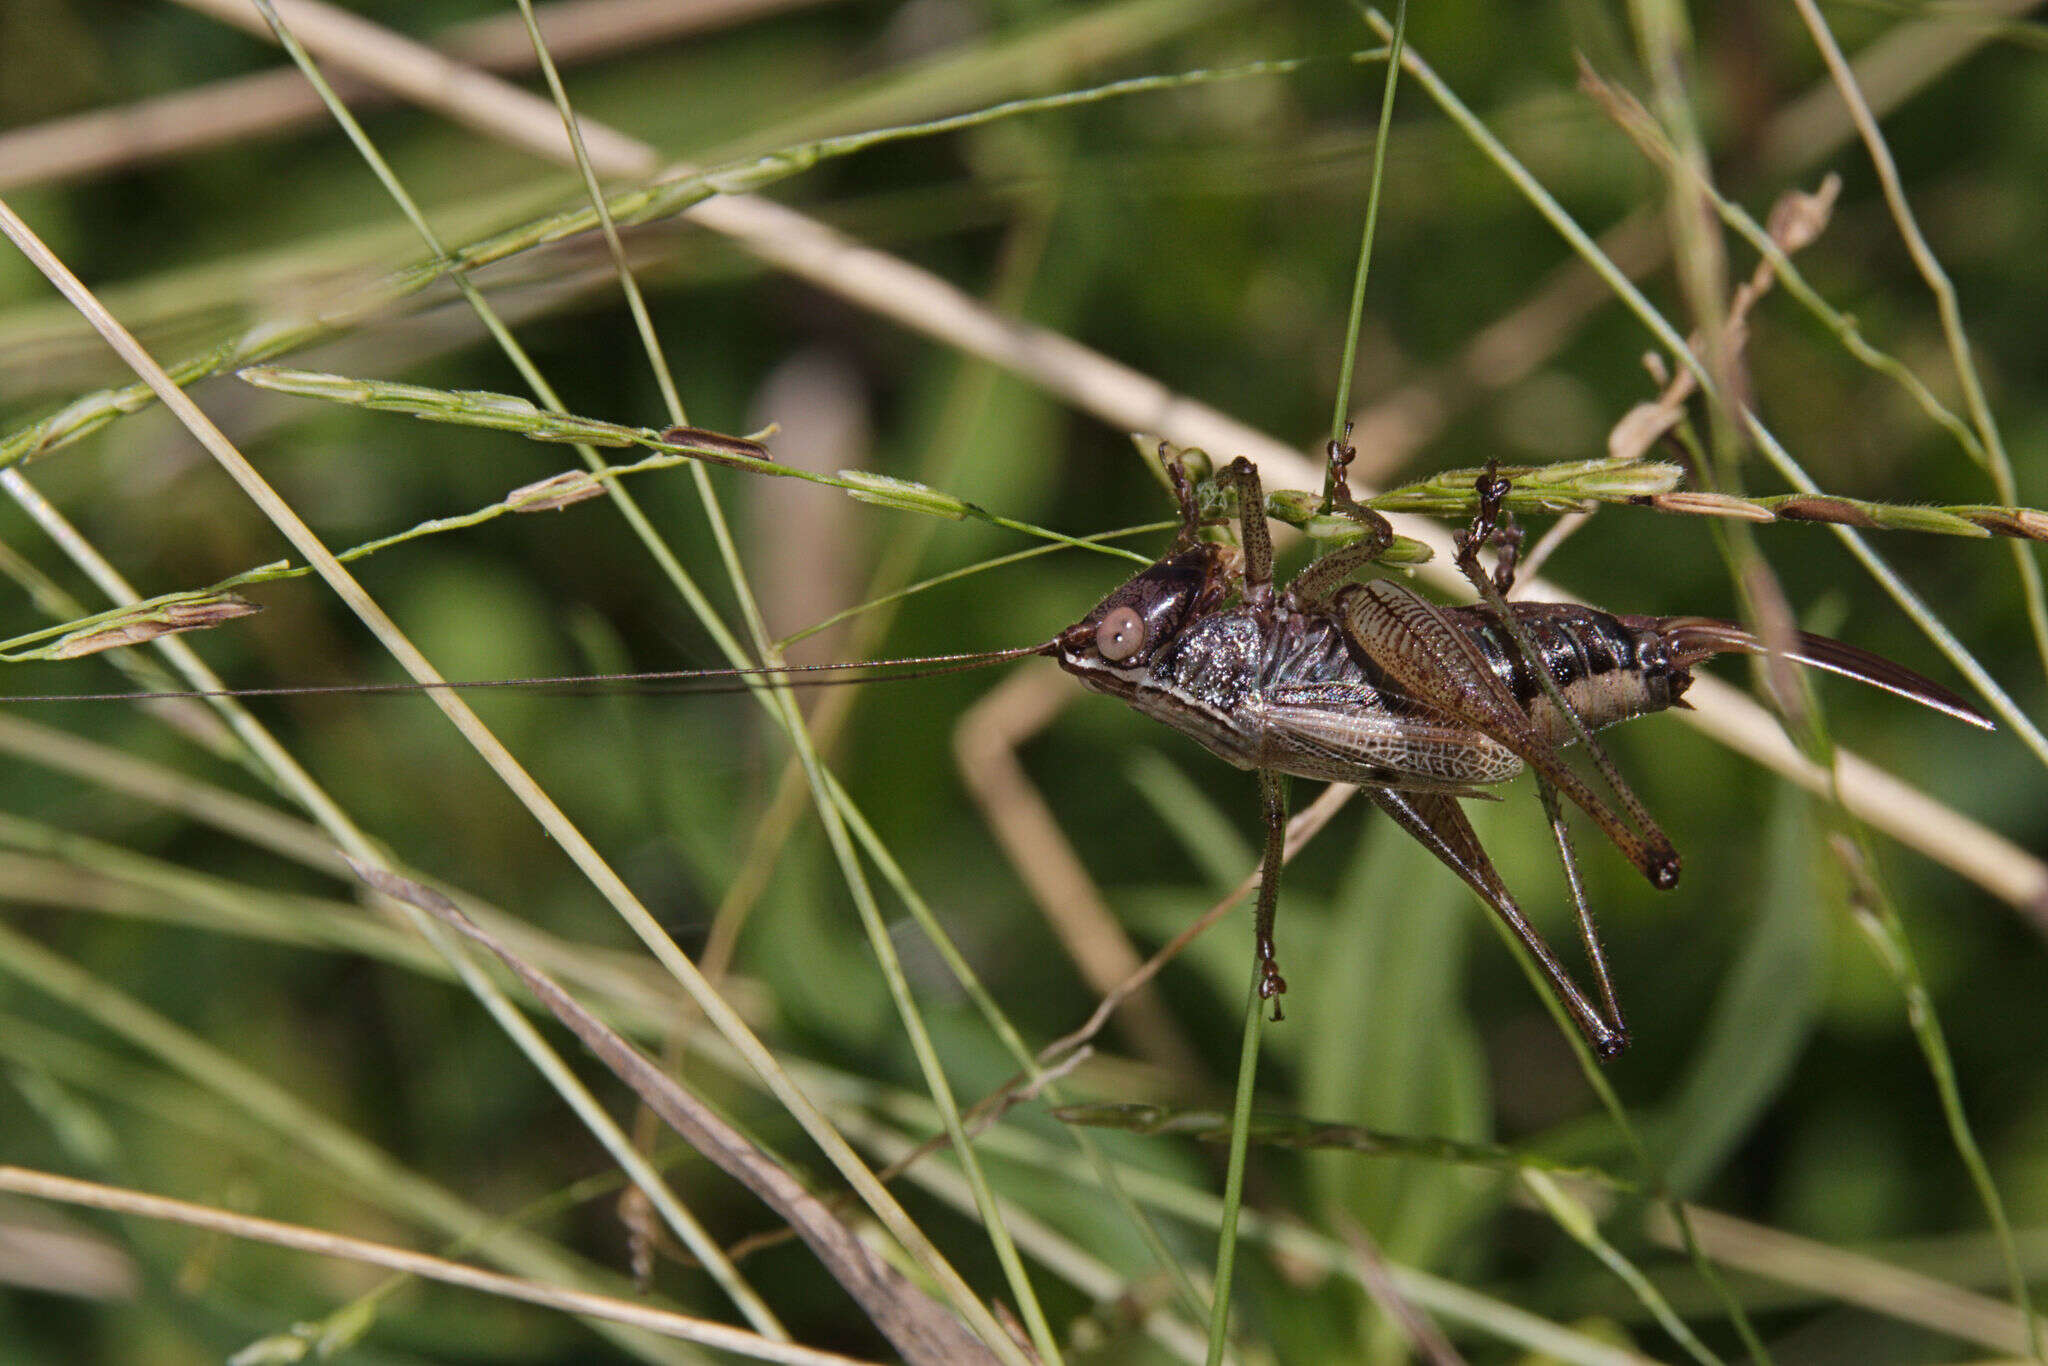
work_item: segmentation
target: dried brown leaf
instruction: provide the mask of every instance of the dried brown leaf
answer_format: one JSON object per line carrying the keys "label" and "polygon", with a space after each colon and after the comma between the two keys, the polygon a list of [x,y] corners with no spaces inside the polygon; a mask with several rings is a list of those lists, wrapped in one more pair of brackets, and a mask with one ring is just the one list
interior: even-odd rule
{"label": "dried brown leaf", "polygon": [[165,635],[212,627],[262,610],[259,605],[228,592],[197,600],[161,604],[133,616],[125,617],[64,636],[49,649],[49,659],[70,659],[122,647],[142,644]]}
{"label": "dried brown leaf", "polygon": [[1780,519],[1821,522],[1872,529],[1879,525],[1878,519],[1866,508],[1850,500],[1819,494],[1803,494],[1786,498],[1774,504],[1775,513]]}
{"label": "dried brown leaf", "polygon": [[1676,491],[1655,496],[1649,500],[1649,505],[1662,511],[1681,514],[1719,516],[1759,522],[1769,522],[1777,519],[1771,511],[1745,499],[1729,495],[1700,491]]}
{"label": "dried brown leaf", "polygon": [[520,513],[530,513],[559,510],[576,503],[601,496],[604,491],[603,485],[587,471],[566,471],[515,489],[502,501],[509,510]]}
{"label": "dried brown leaf", "polygon": [[1766,227],[1769,236],[1788,254],[1800,251],[1825,232],[1841,187],[1840,176],[1830,173],[1815,192],[1788,191],[1775,203],[1767,218]]}
{"label": "dried brown leaf", "polygon": [[1608,455],[1615,460],[1636,460],[1641,458],[1679,422],[1683,415],[1682,406],[1663,400],[1642,402],[1635,405],[1617,422],[1611,431],[1607,443]]}

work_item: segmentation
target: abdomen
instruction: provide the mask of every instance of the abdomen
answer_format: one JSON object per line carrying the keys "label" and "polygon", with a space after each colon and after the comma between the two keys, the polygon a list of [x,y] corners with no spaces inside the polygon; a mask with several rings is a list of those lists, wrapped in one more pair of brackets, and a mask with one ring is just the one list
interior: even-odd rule
{"label": "abdomen", "polygon": [[1574,728],[1559,712],[1534,669],[1545,669],[1587,728],[1598,729],[1672,706],[1690,676],[1672,666],[1662,636],[1597,609],[1568,604],[1512,603],[1510,608],[1535,647],[1535,660],[1528,660],[1499,621],[1484,608],[1455,608],[1464,628],[1493,671],[1552,744],[1568,744],[1575,736]]}

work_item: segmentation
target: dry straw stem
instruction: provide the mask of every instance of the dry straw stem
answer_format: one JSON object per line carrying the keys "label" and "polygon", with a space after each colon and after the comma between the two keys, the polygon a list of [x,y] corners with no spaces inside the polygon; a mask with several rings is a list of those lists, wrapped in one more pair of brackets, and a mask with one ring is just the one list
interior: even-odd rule
{"label": "dry straw stem", "polygon": [[[271,138],[328,118],[324,105],[295,69],[276,68],[118,107],[90,112],[0,134],[0,190],[106,173],[253,137]],[[538,8],[538,19],[552,58],[563,66],[600,59],[693,33],[727,26],[815,3],[819,0],[592,0],[564,0]],[[453,25],[436,35],[433,43],[452,59],[495,73],[520,74],[535,68],[535,52],[522,19],[514,13]],[[392,95],[367,81],[351,80],[338,84],[341,95],[359,108],[391,103]]]}
{"label": "dry straw stem", "polygon": [[1397,1324],[1418,1356],[1432,1366],[1465,1366],[1464,1359],[1429,1316],[1408,1302],[1393,1279],[1387,1261],[1368,1231],[1349,1215],[1339,1215],[1339,1231],[1355,1255],[1358,1279],[1389,1319]]}
{"label": "dry straw stem", "polygon": [[[684,1241],[697,1250],[713,1276],[755,1328],[782,1337],[782,1329],[764,1303],[718,1253],[717,1247],[525,1017],[431,919],[421,916],[414,922],[498,1025],[628,1173]],[[220,694],[224,684],[182,641],[169,637],[155,642],[183,674],[189,687],[212,694],[211,701],[246,749],[237,753],[261,777],[310,813],[349,857],[381,864],[384,856],[282,746],[239,702]],[[134,341],[1,200],[0,227],[50,279],[211,451],[241,457]],[[0,484],[114,602],[134,605],[138,598],[133,588],[16,469],[0,470]],[[241,468],[261,488],[261,482],[243,462]],[[303,527],[304,540],[319,545]]]}
{"label": "dry straw stem", "polygon": [[[801,214],[753,195],[722,195],[692,207],[689,219],[726,236],[763,259],[848,300],[1003,367],[1123,429],[1156,432],[1177,444],[1247,455],[1274,485],[1315,486],[1322,470],[1294,448],[1057,333],[997,314],[967,292],[886,253],[864,246]],[[2019,908],[2048,933],[2048,864],[1846,750],[1839,751],[1835,775],[1822,772],[1787,743],[1773,716],[1745,693],[1703,676],[1687,697],[1695,710],[1680,715],[1702,731],[1819,795],[1838,793],[1846,809],[1879,830],[1962,874]],[[289,0],[280,9],[309,48],[340,66],[486,133],[566,164],[572,156],[554,106],[370,24],[297,0]],[[581,119],[593,164],[606,175],[647,177],[660,163],[655,148]],[[1399,532],[1431,544],[1448,561],[1449,535],[1433,522],[1396,517]],[[254,12],[228,0],[210,0],[201,7],[247,24]],[[1536,579],[1523,585],[1531,597],[1571,600],[1559,587]],[[1441,588],[1456,591],[1458,578],[1446,565],[1423,573]]]}
{"label": "dry straw stem", "polygon": [[[1082,1027],[1047,1044],[1039,1053],[1040,1062],[1049,1066],[1095,1038],[1120,1006],[1141,990],[1192,941],[1220,921],[1259,886],[1260,872],[1256,865],[1230,892],[1190,923],[1128,975],[1106,987],[1097,986],[1103,997]],[[1332,783],[1311,803],[1288,820],[1281,861],[1284,867],[1359,790],[1351,784]],[[1119,922],[1089,926],[1090,934],[1117,936],[1128,952],[1131,944]],[[1063,837],[1053,828],[1050,838],[1072,857]],[[999,807],[992,819],[1009,819],[1008,809]]]}
{"label": "dry straw stem", "polygon": [[[1720,1265],[1807,1290],[1998,1351],[2024,1356],[2031,1349],[2027,1325],[2018,1311],[2006,1304],[1896,1265],[1694,1205],[1685,1206],[1700,1245]],[[1665,1209],[1653,1208],[1646,1214],[1650,1236],[1665,1247],[1679,1246],[1677,1231]]]}
{"label": "dry straw stem", "polygon": [[[1019,1247],[1078,1290],[1099,1303],[1115,1303],[1132,1292],[1132,1282],[1124,1272],[1038,1218],[1007,1204],[1002,1217],[1011,1225]],[[910,1156],[917,1146],[908,1136],[875,1120],[866,1109],[851,1108],[839,1115],[848,1134],[893,1166]],[[1202,1361],[1204,1350],[1200,1335],[1181,1318],[1155,1303],[1142,1321],[1143,1329],[1177,1361]],[[909,1167],[907,1176],[925,1192],[940,1199],[964,1217],[973,1217],[974,1200],[966,1181],[955,1166],[928,1162]],[[1243,1359],[1230,1354],[1225,1361],[1237,1362]]]}
{"label": "dry straw stem", "polygon": [[373,1242],[129,1190],[10,1166],[0,1166],[0,1189],[27,1197],[146,1218],[383,1268],[390,1271],[619,1324],[737,1354],[743,1358],[799,1366],[862,1366],[860,1359],[778,1342],[713,1321],[654,1308],[627,1300],[543,1284]]}
{"label": "dry straw stem", "polygon": [[1018,747],[1064,705],[1071,690],[1061,675],[1028,669],[1012,675],[965,711],[954,728],[953,742],[958,772],[1004,851],[1085,981],[1100,995],[1128,998],[1121,1024],[1140,1055],[1182,1076],[1200,1076],[1205,1067],[1156,993],[1144,985],[1143,962],[1126,929],[1110,909],[1018,758]]}
{"label": "dry straw stem", "polygon": [[857,1237],[829,1207],[772,1158],[576,1002],[553,981],[466,918],[447,897],[420,884],[363,863],[355,871],[376,890],[420,908],[497,956],[557,1018],[691,1146],[775,1210],[800,1236],[885,1336],[912,1362],[943,1366],[965,1366],[999,1359],[948,1313]]}

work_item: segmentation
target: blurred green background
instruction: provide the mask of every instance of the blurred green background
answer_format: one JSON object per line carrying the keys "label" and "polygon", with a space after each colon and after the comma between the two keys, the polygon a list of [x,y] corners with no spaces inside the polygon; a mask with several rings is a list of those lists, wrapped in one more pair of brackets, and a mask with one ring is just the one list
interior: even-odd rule
{"label": "blurred green background", "polygon": [[[1580,849],[1636,1044],[1606,1075],[1678,1193],[1756,1224],[2002,1299],[2006,1280],[1894,979],[1855,924],[1819,813],[1782,782],[1668,717],[1612,734],[1617,761],[1687,857],[1684,886],[1660,897],[1593,836]],[[878,147],[778,183],[773,197],[1308,452],[1327,438],[1384,68],[1327,61],[1293,74],[1127,97]],[[390,946],[333,943],[322,926],[368,923],[343,880],[113,787],[111,760],[58,772],[19,734],[1,746],[0,923],[200,1038],[399,1163],[617,1273],[629,1259],[610,1189],[562,1194],[608,1161],[467,994]],[[151,103],[278,67],[274,48],[175,4],[12,0],[0,13],[0,193],[166,362],[308,307],[341,308],[425,253],[326,114],[231,92],[203,111]],[[698,165],[1121,78],[1372,47],[1349,7],[1157,1],[1062,7],[914,0],[902,5],[554,6],[570,94],[585,114]],[[1454,879],[1376,818],[1351,809],[1300,857],[1282,895],[1289,1021],[1266,1032],[1261,1108],[1408,1134],[1494,1140],[1643,1177],[1539,1001]],[[1170,515],[1123,431],[675,219],[627,235],[692,422],[734,432],[778,422],[777,459],[916,477],[1000,513],[1082,535]],[[776,1051],[828,1070],[862,1112],[923,1084],[811,815],[767,862],[749,853],[788,753],[744,697],[480,695],[474,704],[694,956],[736,880],[762,883],[737,947],[733,995]],[[1652,394],[1646,334],[1418,88],[1401,86],[1354,387],[1365,480],[1380,487],[1445,467],[1594,457],[1615,420]],[[1838,5],[1824,12],[1845,49],[1867,61],[1905,190],[1948,272],[2026,505],[2047,502],[2048,62],[2028,6]],[[0,1159],[435,1251],[445,1240],[247,1113],[248,1094],[196,1081],[52,991],[30,957],[0,961]],[[358,565],[364,583],[450,678],[717,665],[701,629],[602,501],[404,544]],[[1841,175],[1841,203],[1801,269],[1872,341],[1960,408],[1938,318],[1793,8],[1740,2],[1698,8],[1688,94],[1721,187],[1760,218],[1780,192]],[[254,704],[316,778],[394,856],[610,963],[640,952],[587,885],[423,699],[342,696]],[[166,1228],[3,1202],[0,1224],[55,1229],[68,1253],[51,1289],[0,1288],[6,1362],[204,1362],[338,1308],[376,1281],[360,1269]],[[951,729],[993,681],[974,675],[865,689],[832,763],[1033,1048],[1080,1024],[1095,1000],[962,787]],[[1630,1291],[1492,1168],[1255,1148],[1249,1204],[1336,1237],[1362,1225],[1390,1259],[1659,1360],[1685,1355]],[[1685,325],[1666,250],[1665,181],[1574,87],[1573,56],[1646,95],[1629,9],[1579,4],[1417,6],[1409,40],[1588,231],[1624,233],[1651,299]],[[1087,697],[1023,745],[1023,768],[1142,952],[1160,945],[1249,867],[1259,838],[1255,784],[1137,715]],[[1920,856],[1880,843],[1880,875],[1897,903],[2030,1275],[2048,1273],[2048,1015],[2041,904],[2018,909]],[[575,463],[567,448],[260,393],[224,376],[193,394],[331,546],[475,509]],[[22,469],[143,595],[202,585],[288,552],[275,532],[165,413],[152,407]],[[1780,291],[1759,306],[1745,358],[1758,412],[1826,490],[1890,502],[1992,502],[1991,484],[1952,439]],[[927,575],[1025,547],[1021,537],[714,471],[773,630],[791,632],[852,601],[892,550]],[[661,427],[662,402],[595,237],[522,253],[478,278],[574,413]],[[1873,690],[1822,683],[1834,738],[2028,851],[2048,847],[2041,765],[2008,730],[1984,736]],[[578,201],[575,174],[430,112],[369,102],[364,125],[451,244]],[[1862,1304],[1877,1281],[1810,1255],[1807,1281],[1729,1273],[1778,1361],[1970,1361],[2012,1350]],[[1228,1096],[1250,945],[1240,916],[1165,970],[1157,990],[1184,1067],[1092,1063],[1071,1084],[1076,1097],[1217,1106]],[[1063,553],[914,596],[871,649],[891,656],[1027,644],[1076,619],[1127,571],[1099,557]],[[1733,615],[1731,578],[1706,522],[1609,508],[1570,539],[1544,573],[1615,611]],[[381,1303],[351,1361],[597,1361],[630,1354],[564,1316],[417,1286]],[[2044,679],[2005,544],[1893,534],[1879,548],[2031,716]],[[1404,1341],[1352,1279],[1254,1249],[1239,1270],[1245,1360],[1399,1360]],[[524,391],[446,286],[371,310],[287,364],[446,388]],[[252,590],[264,614],[191,640],[237,686],[400,677],[327,590],[306,579]],[[131,378],[12,250],[0,254],[0,432]],[[1956,675],[1823,527],[1773,525],[1755,535],[1801,621],[1953,683]],[[135,706],[83,704],[8,714],[277,805],[265,783]],[[1003,1159],[1003,1192],[1154,1300],[1166,1295],[1122,1216],[1073,1178]],[[974,1099],[1014,1071],[894,903],[884,904],[956,1090]],[[1525,781],[1472,813],[1496,860],[1546,933],[1573,933],[1540,808]],[[802,1342],[876,1356],[883,1342],[802,1251],[778,1247],[745,1266]],[[1623,1199],[1603,1228],[1714,1351],[1745,1350],[1693,1266],[1645,1234],[1642,1203]],[[1086,1361],[1174,1360],[1094,1292],[1033,1260],[1049,1315]],[[28,587],[41,574],[97,611],[105,599],[15,503],[0,506],[13,634],[50,624]],[[734,598],[684,471],[641,477],[633,491],[729,617]],[[511,7],[477,2],[351,5],[414,38],[523,44]],[[762,1093],[698,1062],[690,1078],[828,1190],[831,1175]],[[1197,1193],[1221,1190],[1221,1156],[1186,1139],[1107,1135],[1111,1151]],[[674,1180],[723,1241],[769,1222],[744,1192],[685,1159]],[[974,1227],[911,1185],[910,1208],[986,1294],[1007,1295]],[[9,670],[10,693],[128,687],[103,659]],[[664,1261],[654,1288],[693,1312],[730,1316],[701,1273]],[[1446,1319],[1471,1360],[1520,1360],[1528,1345]],[[1168,1222],[1182,1260],[1207,1267],[1214,1234]],[[1005,1126],[1059,1143],[1035,1105]]]}

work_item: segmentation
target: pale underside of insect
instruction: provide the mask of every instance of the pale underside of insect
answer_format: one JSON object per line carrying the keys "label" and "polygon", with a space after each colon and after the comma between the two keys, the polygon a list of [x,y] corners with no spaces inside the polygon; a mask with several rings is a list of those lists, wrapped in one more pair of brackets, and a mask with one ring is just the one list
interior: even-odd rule
{"label": "pale underside of insect", "polygon": [[[1261,778],[1266,834],[1256,926],[1261,996],[1274,999],[1286,989],[1275,959],[1273,924],[1286,820],[1286,777],[1353,783],[1477,892],[1533,955],[1556,996],[1599,1057],[1614,1058],[1629,1038],[1572,855],[1558,792],[1570,798],[1656,887],[1677,882],[1679,856],[1591,738],[1598,728],[1683,704],[1692,665],[1721,652],[1765,653],[1763,641],[1739,626],[1706,618],[1618,615],[1574,604],[1508,601],[1516,536],[1499,514],[1508,483],[1496,475],[1480,479],[1478,513],[1459,541],[1458,563],[1482,599],[1470,608],[1433,605],[1394,579],[1354,580],[1392,536],[1384,520],[1352,501],[1343,481],[1350,449],[1331,443],[1333,506],[1368,530],[1364,541],[1323,556],[1276,591],[1258,473],[1241,458],[1221,472],[1238,494],[1243,550],[1198,539],[1202,520],[1185,470],[1169,462],[1183,524],[1168,556],[1126,582],[1044,650],[1090,689],[1116,696]],[[1458,801],[1518,775],[1533,768],[1565,868],[1600,1001],[1593,1004],[1527,919],[1480,844]],[[1801,633],[1783,653],[1798,662],[1848,675],[1982,726],[1990,723],[1949,691],[1889,661],[1837,641]],[[1558,752],[1582,740],[1617,799],[1617,812]],[[1477,554],[1488,543],[1501,549],[1493,575],[1482,570]]]}

